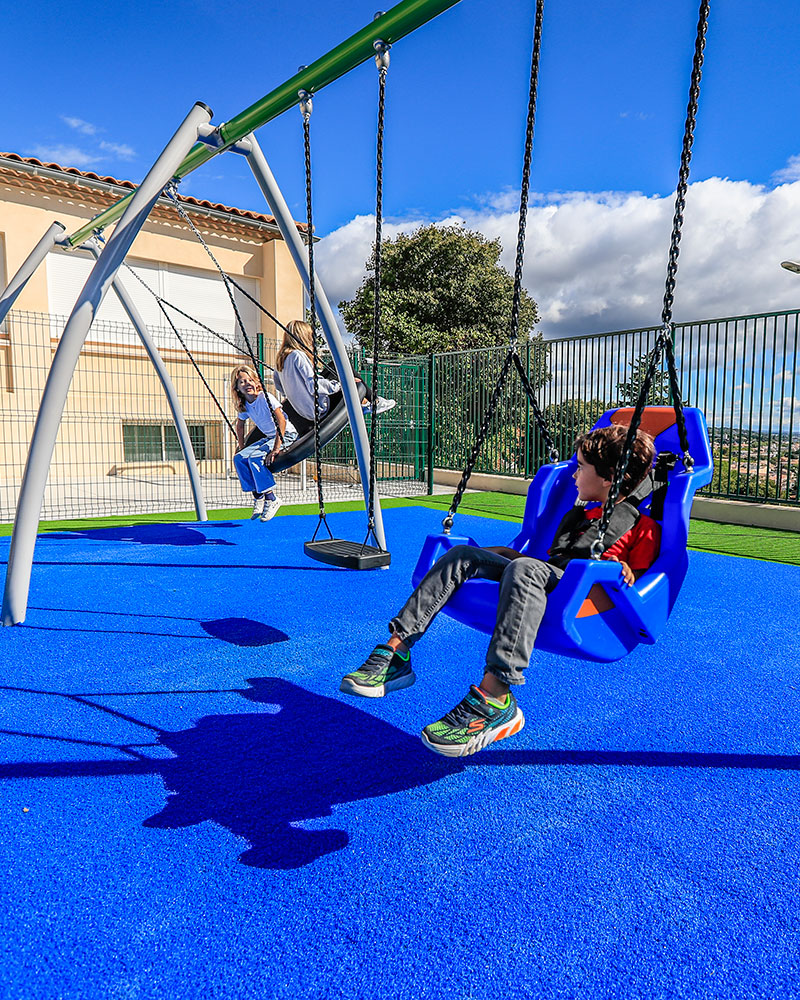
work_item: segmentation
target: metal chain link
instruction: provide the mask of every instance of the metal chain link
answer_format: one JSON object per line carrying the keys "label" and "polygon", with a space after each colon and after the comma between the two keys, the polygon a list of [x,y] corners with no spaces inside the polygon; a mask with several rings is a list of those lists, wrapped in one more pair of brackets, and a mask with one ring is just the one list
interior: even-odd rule
{"label": "metal chain link", "polygon": [[522,290],[525,238],[530,181],[530,171],[532,156],[542,31],[544,0],[537,0],[532,55],[521,190],[509,343],[508,351],[498,380],[483,418],[474,446],[462,475],[449,510],[442,523],[444,533],[449,534],[453,524],[453,520],[473,470],[499,400],[502,389],[513,361],[520,374],[538,426],[552,460],[557,460],[558,455],[532,388],[519,359],[517,346]]}
{"label": "metal chain link", "polygon": [[[253,349],[237,304],[230,285],[231,280],[219,263],[210,247],[179,202],[176,183],[173,179],[165,188],[165,192],[172,200],[180,217],[190,228],[204,248],[220,274],[234,312],[237,323],[244,340],[249,357],[257,374],[261,363],[258,359]],[[275,416],[275,411],[270,401],[268,393],[264,391],[264,398],[274,425],[278,441],[283,445],[284,438]]]}
{"label": "metal chain link", "polygon": [[454,516],[460,503],[482,446],[492,417],[496,408],[507,376],[513,360],[514,355],[510,350],[505,357],[504,363],[483,418],[476,440],[448,512],[442,523],[444,533],[449,534],[453,524]]}
{"label": "metal chain link", "polygon": [[368,494],[368,521],[364,546],[372,535],[378,548],[384,551],[375,534],[375,493],[377,429],[378,425],[377,400],[378,351],[381,320],[381,304],[380,300],[381,282],[382,247],[383,156],[385,109],[385,88],[389,62],[389,45],[377,40],[374,44],[379,78],[379,86],[376,155],[376,212],[374,262],[373,351],[371,377],[372,393],[370,439],[370,460]]}
{"label": "metal chain link", "polygon": [[316,540],[317,534],[323,522],[331,538],[334,538],[326,519],[322,482],[320,431],[320,412],[318,358],[316,330],[316,304],[313,236],[312,179],[310,137],[310,118],[313,108],[311,93],[302,90],[298,94],[300,101],[300,107],[303,119],[304,155],[306,190],[309,312],[312,335],[315,457],[319,514],[319,519],[311,541]]}
{"label": "metal chain link", "polygon": [[667,355],[671,391],[681,447],[684,453],[684,467],[688,470],[694,466],[690,453],[682,402],[675,365],[673,344],[674,328],[672,313],[680,244],[698,105],[709,10],[709,0],[701,0],[698,21],[678,181],[670,242],[662,316],[662,326],[634,410],[622,455],[616,469],[598,528],[598,536],[591,548],[592,559],[599,559],[603,553],[605,536],[626,472],[654,376],[663,352]]}

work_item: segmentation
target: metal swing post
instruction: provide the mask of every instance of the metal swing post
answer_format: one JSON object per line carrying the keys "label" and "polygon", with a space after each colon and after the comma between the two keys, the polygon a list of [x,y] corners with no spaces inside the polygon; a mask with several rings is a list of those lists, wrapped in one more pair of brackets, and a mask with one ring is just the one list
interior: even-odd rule
{"label": "metal swing post", "polygon": [[61,240],[66,228],[62,223],[56,221],[52,223],[46,232],[27,257],[0,296],[0,324],[2,323],[19,295],[40,264],[46,257],[49,251]]}
{"label": "metal swing post", "polygon": [[163,189],[197,139],[199,126],[211,120],[211,109],[198,102],[188,114],[133,196],[82,290],[65,327],[54,356],[45,386],[32,437],[19,495],[9,557],[2,611],[2,624],[7,625],[21,623],[25,617],[38,523],[51,460],[67,395],[82,347],[95,316],[115,275]]}

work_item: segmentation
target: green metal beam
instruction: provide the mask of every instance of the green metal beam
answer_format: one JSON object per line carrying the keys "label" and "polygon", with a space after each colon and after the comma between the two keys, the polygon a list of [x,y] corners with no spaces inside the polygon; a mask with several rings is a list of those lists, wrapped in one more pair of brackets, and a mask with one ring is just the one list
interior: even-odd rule
{"label": "green metal beam", "polygon": [[[298,104],[298,91],[303,90],[314,93],[374,56],[373,42],[378,39],[391,44],[409,34],[446,10],[456,5],[461,0],[403,0],[398,4],[255,103],[218,128],[223,144],[217,148],[198,142],[181,163],[175,176],[180,179],[261,126]],[[119,219],[133,196],[131,192],[74,233],[67,242],[72,248],[81,244],[96,230],[103,228]]]}

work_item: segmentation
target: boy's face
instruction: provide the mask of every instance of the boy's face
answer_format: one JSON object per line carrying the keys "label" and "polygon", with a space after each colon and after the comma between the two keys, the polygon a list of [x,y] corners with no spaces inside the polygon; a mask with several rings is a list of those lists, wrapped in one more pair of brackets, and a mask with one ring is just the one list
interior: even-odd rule
{"label": "boy's face", "polygon": [[598,501],[605,502],[612,484],[611,480],[602,478],[593,465],[586,461],[581,449],[579,448],[576,455],[577,461],[577,468],[573,476],[575,482],[578,489],[578,498],[583,501]]}

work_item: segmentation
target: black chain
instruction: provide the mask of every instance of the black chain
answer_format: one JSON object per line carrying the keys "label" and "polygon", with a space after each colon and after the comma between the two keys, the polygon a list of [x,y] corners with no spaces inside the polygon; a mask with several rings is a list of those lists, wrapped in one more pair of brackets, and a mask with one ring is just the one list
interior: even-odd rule
{"label": "black chain", "polygon": [[483,418],[476,440],[447,514],[443,522],[444,534],[450,534],[454,517],[474,468],[500,397],[508,373],[513,362],[520,375],[540,432],[547,448],[551,460],[556,461],[558,456],[534,392],[518,356],[518,335],[522,290],[525,238],[530,181],[541,44],[544,0],[537,0],[531,66],[525,146],[524,150],[514,282],[508,351],[498,380]]}
{"label": "black chain", "polygon": [[371,409],[369,482],[368,487],[368,518],[367,531],[362,548],[366,545],[371,535],[375,539],[377,547],[383,551],[375,533],[375,501],[376,453],[378,418],[377,393],[378,355],[381,320],[381,304],[382,222],[383,180],[383,157],[385,106],[385,88],[389,62],[389,46],[376,41],[376,62],[379,72],[379,90],[376,149],[376,211],[374,265],[373,353],[371,376],[372,394]]}
{"label": "black chain", "polygon": [[538,71],[540,58],[543,17],[543,0],[537,0],[529,91],[529,95],[519,213],[511,323],[510,342],[515,348],[517,343],[521,302],[525,239],[531,168],[538,83]]}
{"label": "black chain", "polygon": [[484,415],[476,440],[448,512],[442,523],[445,534],[449,534],[453,524],[454,516],[460,503],[482,446],[492,417],[498,404],[503,387],[514,357],[513,352],[509,351],[506,355],[501,372]]}
{"label": "black chain", "polygon": [[323,495],[320,432],[320,413],[318,355],[316,329],[316,306],[313,231],[311,150],[310,143],[310,118],[312,110],[311,94],[302,90],[299,94],[301,101],[300,105],[303,118],[304,152],[306,191],[307,230],[309,312],[312,335],[315,457],[319,514],[319,519],[312,538],[313,542],[323,522],[332,539],[333,534],[327,522]]}
{"label": "black chain", "polygon": [[[261,363],[253,349],[231,287],[231,280],[219,263],[210,247],[179,202],[176,183],[172,181],[165,190],[166,195],[172,200],[181,219],[188,225],[199,241],[216,267],[222,279],[232,307],[250,359],[257,374]],[[277,438],[280,444],[284,444],[284,437],[277,422],[274,409],[268,395],[265,391],[264,397],[275,428]]]}
{"label": "black chain", "polygon": [[663,353],[667,356],[670,384],[684,466],[687,471],[693,467],[674,357],[674,326],[672,315],[679,251],[698,105],[709,10],[709,0],[701,0],[700,6],[683,141],[670,244],[662,313],[662,327],[656,342],[631,420],[622,455],[618,464],[598,528],[598,536],[592,546],[591,552],[594,559],[599,559],[604,550],[604,538],[626,473],[653,379]]}
{"label": "black chain", "polygon": [[[200,377],[202,382],[232,433],[235,437],[235,430],[214,392],[211,388],[183,338],[164,307],[168,306],[207,331],[238,350],[238,346],[234,344],[222,335],[213,330],[172,304],[161,298],[134,270],[128,263],[124,262],[127,269],[144,287],[155,299],[161,311],[194,368]],[[98,238],[102,239],[99,234],[95,234]]]}

